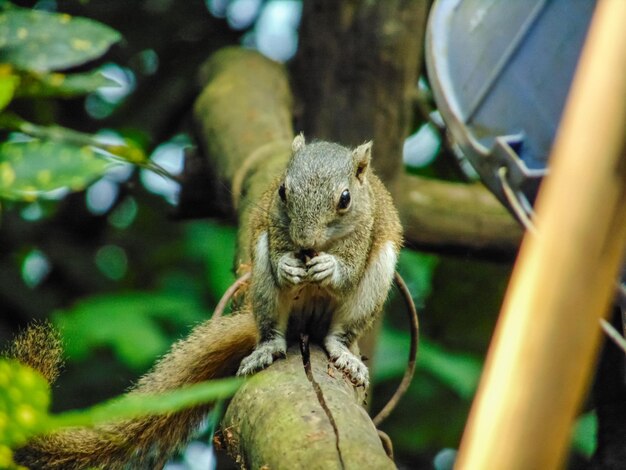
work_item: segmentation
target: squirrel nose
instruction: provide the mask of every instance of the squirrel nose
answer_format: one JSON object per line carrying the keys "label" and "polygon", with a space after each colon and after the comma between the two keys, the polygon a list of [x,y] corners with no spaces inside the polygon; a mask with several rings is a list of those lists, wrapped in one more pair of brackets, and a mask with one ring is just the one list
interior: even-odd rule
{"label": "squirrel nose", "polygon": [[317,233],[313,230],[292,230],[291,237],[295,245],[298,247],[299,251],[315,251],[317,243]]}

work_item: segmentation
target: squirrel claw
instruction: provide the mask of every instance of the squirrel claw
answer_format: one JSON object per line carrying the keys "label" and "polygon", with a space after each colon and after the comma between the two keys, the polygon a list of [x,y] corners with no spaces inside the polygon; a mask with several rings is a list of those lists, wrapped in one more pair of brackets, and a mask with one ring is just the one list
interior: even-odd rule
{"label": "squirrel claw", "polygon": [[331,360],[336,367],[343,372],[343,373],[348,379],[354,387],[363,387],[367,389],[369,385],[369,373],[367,367],[355,356],[351,353],[344,353],[335,358],[331,358]]}
{"label": "squirrel claw", "polygon": [[325,253],[321,253],[309,260],[306,264],[310,280],[314,282],[332,282],[336,276],[338,269],[338,263],[335,256]]}
{"label": "squirrel claw", "polygon": [[326,339],[326,348],[329,354],[329,358],[336,368],[343,372],[343,373],[355,387],[363,386],[366,389],[369,385],[369,372],[366,365],[360,359],[344,346],[338,342]]}
{"label": "squirrel claw", "polygon": [[278,268],[277,270],[279,279],[284,283],[296,285],[303,281],[306,278],[307,274],[304,263],[299,259],[295,257],[293,253],[287,253],[281,257],[278,263]]}
{"label": "squirrel claw", "polygon": [[286,343],[285,339],[281,337],[278,337],[266,342],[260,343],[252,353],[243,359],[237,372],[237,376],[243,376],[250,375],[263,369],[264,369],[273,363],[275,358],[282,357],[286,357]]}

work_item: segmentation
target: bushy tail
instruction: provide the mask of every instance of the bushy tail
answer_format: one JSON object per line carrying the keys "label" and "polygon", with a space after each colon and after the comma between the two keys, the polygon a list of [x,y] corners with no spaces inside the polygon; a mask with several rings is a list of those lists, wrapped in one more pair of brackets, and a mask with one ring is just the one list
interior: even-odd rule
{"label": "bushy tail", "polygon": [[61,340],[58,333],[49,322],[37,322],[32,324],[25,330],[18,334],[8,348],[1,355],[7,357],[13,358],[26,365],[40,372],[50,384],[54,383],[57,379],[63,363],[62,357],[63,353]]}
{"label": "bushy tail", "polygon": [[[15,453],[15,461],[32,469],[73,469],[96,468],[116,469],[131,468],[158,468],[163,466],[168,457],[185,443],[203,419],[208,409],[206,405],[167,415],[145,417],[96,427],[71,429],[34,439]],[[140,379],[130,394],[157,393],[171,390],[210,379],[233,375],[242,359],[250,353],[256,344],[257,331],[252,314],[239,314],[207,321],[194,329],[190,336],[173,345],[172,349],[156,364],[152,370]],[[51,382],[58,374],[61,354],[60,341],[51,326],[36,324],[16,338],[9,351],[10,355],[38,370]]]}

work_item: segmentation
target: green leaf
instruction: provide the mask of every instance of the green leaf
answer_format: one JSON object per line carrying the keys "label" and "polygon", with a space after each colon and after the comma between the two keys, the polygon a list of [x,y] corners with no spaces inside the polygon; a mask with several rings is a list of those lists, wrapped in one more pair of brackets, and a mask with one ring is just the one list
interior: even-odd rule
{"label": "green leaf", "polygon": [[19,75],[21,79],[15,94],[18,97],[49,97],[68,98],[85,95],[95,91],[99,88],[104,87],[119,87],[118,83],[106,77],[100,72],[77,73],[73,74],[51,73],[39,74],[24,72]]}
{"label": "green leaf", "polygon": [[63,142],[34,140],[26,142],[8,142],[0,144],[0,198],[31,201],[53,190],[64,188],[68,188],[75,191],[84,189],[89,183],[103,174],[110,165],[109,161],[99,156],[89,147],[81,147]]}
{"label": "green leaf", "polygon": [[233,272],[233,259],[235,258],[236,228],[210,221],[204,221],[197,223],[191,223],[186,226],[186,248],[190,257],[204,260],[206,268],[207,287],[214,299],[218,301],[235,280]]}
{"label": "green leaf", "polygon": [[412,250],[403,249],[398,262],[398,271],[403,277],[412,296],[417,308],[422,308],[431,291],[432,278],[435,270],[439,262],[439,258],[435,255],[422,253]]}
{"label": "green leaf", "polygon": [[591,458],[596,450],[597,444],[598,422],[596,413],[592,411],[579,417],[574,426],[574,429],[572,435],[572,447],[587,458]]}
{"label": "green leaf", "polygon": [[206,313],[194,300],[182,295],[158,292],[130,292],[126,293],[103,295],[86,299],[66,310],[56,311],[53,315],[53,321],[65,338],[67,355],[74,360],[83,360],[96,348],[109,347],[123,363],[137,370],[144,370],[170,346],[171,340],[165,333],[159,322],[169,322],[179,327],[186,327],[205,318]]}
{"label": "green leaf", "polygon": [[177,390],[152,395],[146,394],[129,394],[92,407],[86,410],[67,412],[51,417],[46,424],[46,433],[61,427],[90,426],[102,423],[134,418],[147,415],[173,413],[189,407],[227,398],[233,395],[245,379],[233,377],[224,379],[209,381],[191,385]]}
{"label": "green leaf", "polygon": [[[470,354],[447,351],[441,346],[422,337],[420,341],[417,359],[417,367],[433,376],[452,390],[462,398],[468,399],[474,394],[479,380],[482,365],[479,359]],[[374,362],[374,380],[378,382],[401,376],[406,366],[410,340],[410,335],[405,332],[388,328],[384,328],[380,337],[380,341]]]}
{"label": "green leaf", "polygon": [[423,369],[427,371],[449,387],[461,397],[467,399],[471,398],[476,390],[482,368],[482,362],[472,354],[447,351],[441,346],[427,340],[421,340],[420,345],[420,350],[418,354],[418,365]]}
{"label": "green leaf", "polygon": [[0,358],[0,446],[18,446],[23,444],[35,431],[40,420],[46,417],[50,399],[50,392],[49,385],[40,373],[12,359]]}
{"label": "green leaf", "polygon": [[13,75],[0,75],[0,111],[6,107],[10,103],[14,96],[17,87],[20,81],[18,76]]}
{"label": "green leaf", "polygon": [[121,39],[121,35],[110,27],[89,19],[76,17],[65,14],[51,13],[37,10],[17,9],[11,9],[0,12],[0,62],[10,63],[20,69],[43,72],[73,67],[95,59],[104,54],[112,45]]}
{"label": "green leaf", "polygon": [[386,326],[381,331],[378,342],[373,363],[373,370],[372,374],[374,383],[377,383],[402,376],[406,367],[410,342],[410,334],[406,332],[390,328]]}

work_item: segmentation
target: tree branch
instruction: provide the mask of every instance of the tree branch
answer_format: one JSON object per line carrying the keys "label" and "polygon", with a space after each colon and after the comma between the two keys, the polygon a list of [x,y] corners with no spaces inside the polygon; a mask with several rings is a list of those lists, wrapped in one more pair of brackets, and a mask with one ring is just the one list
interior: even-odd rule
{"label": "tree branch", "polygon": [[415,176],[401,175],[393,187],[393,192],[403,225],[406,239],[410,242],[421,246],[442,247],[462,247],[480,250],[499,251],[513,253],[519,245],[523,232],[520,226],[493,195],[482,184],[469,184],[448,182]]}

